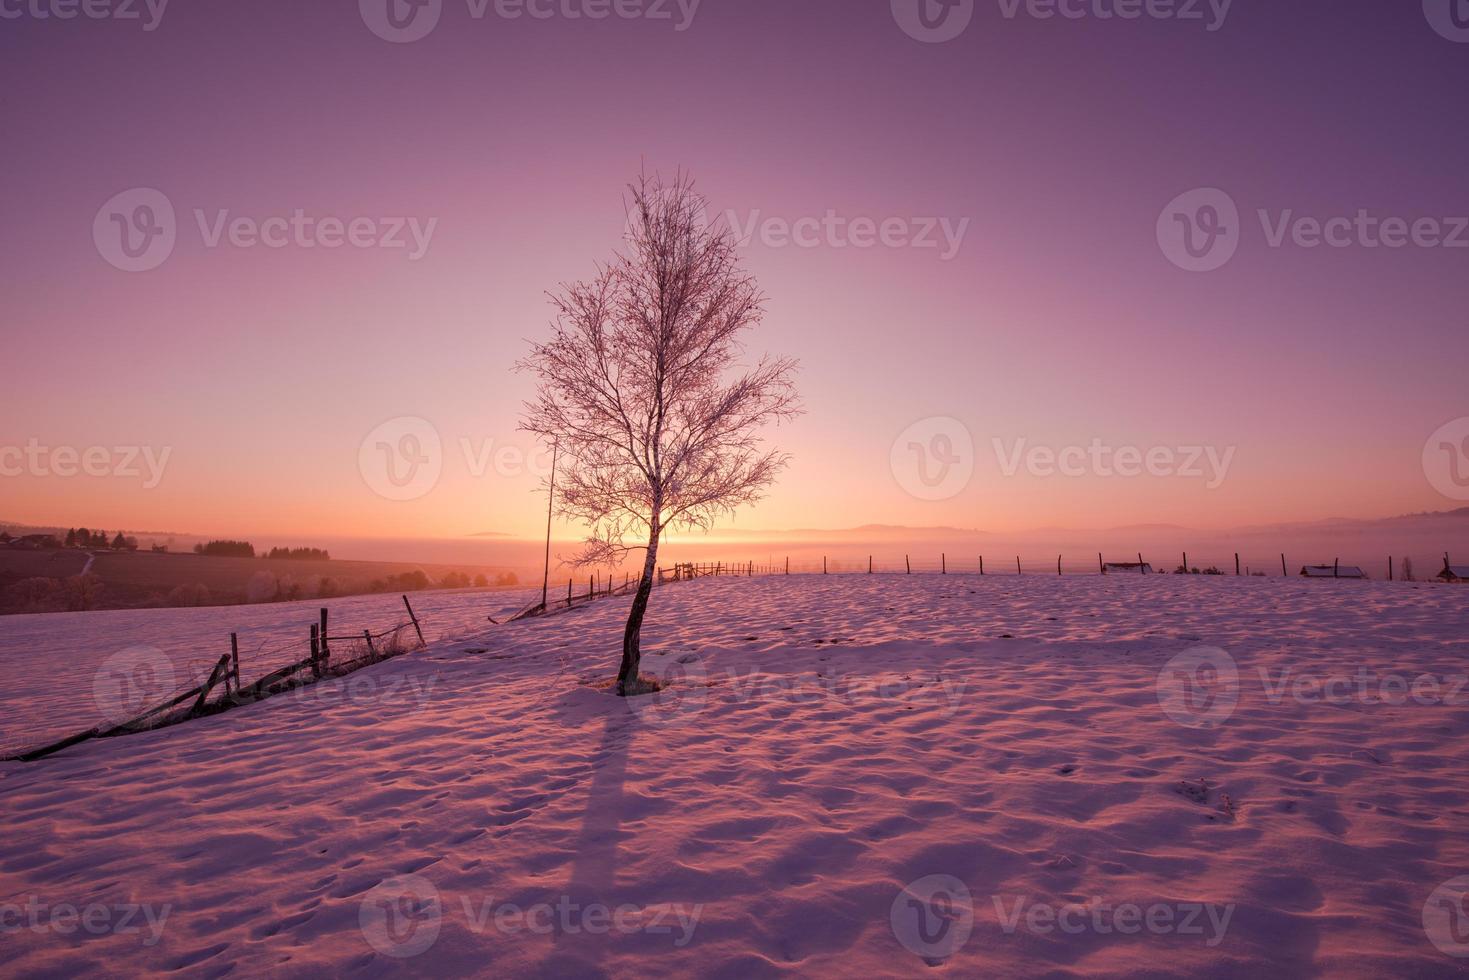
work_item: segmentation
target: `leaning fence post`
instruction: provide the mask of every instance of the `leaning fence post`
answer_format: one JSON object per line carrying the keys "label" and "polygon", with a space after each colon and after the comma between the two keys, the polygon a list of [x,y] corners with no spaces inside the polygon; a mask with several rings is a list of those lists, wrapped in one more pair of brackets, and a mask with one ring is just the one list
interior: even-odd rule
{"label": "leaning fence post", "polygon": [[420,644],[426,646],[420,623],[409,602],[408,597],[404,593],[402,599],[420,641]]}
{"label": "leaning fence post", "polygon": [[1289,577],[1287,566],[1286,557],[1283,552],[1281,555],[1281,564],[1283,577]]}
{"label": "leaning fence post", "polygon": [[229,655],[223,655],[216,664],[205,683],[200,689],[198,697],[189,713],[190,718],[196,716],[202,711],[206,704],[208,696],[213,688],[223,677],[227,676],[230,660]]}
{"label": "leaning fence post", "polygon": [[[237,633],[231,632],[231,674],[233,678],[233,691],[237,696],[240,690],[239,660],[238,653],[238,642]],[[227,692],[228,694],[229,688],[227,683]]]}
{"label": "leaning fence post", "polygon": [[364,628],[364,638],[366,645],[369,659],[375,658],[375,652],[373,647],[372,636],[370,630]]}
{"label": "leaning fence post", "polygon": [[1142,553],[1138,553],[1138,561],[1139,569],[1141,574],[1146,574],[1146,568],[1143,561]]}

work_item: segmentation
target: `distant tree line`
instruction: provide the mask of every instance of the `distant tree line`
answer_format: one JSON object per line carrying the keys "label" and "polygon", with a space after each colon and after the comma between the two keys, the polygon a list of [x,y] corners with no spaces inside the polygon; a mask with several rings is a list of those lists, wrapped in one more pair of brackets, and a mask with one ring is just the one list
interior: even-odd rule
{"label": "distant tree line", "polygon": [[309,547],[288,548],[284,547],[272,547],[266,556],[269,559],[306,560],[331,560],[328,550]]}
{"label": "distant tree line", "polygon": [[252,544],[244,541],[226,540],[216,540],[205,543],[196,544],[193,549],[194,554],[218,557],[242,557],[251,558],[255,557],[255,550]]}
{"label": "distant tree line", "polygon": [[82,548],[136,551],[139,545],[136,537],[126,536],[119,532],[109,540],[107,532],[100,530],[94,531],[84,527],[69,529],[64,540],[64,546],[68,548]]}

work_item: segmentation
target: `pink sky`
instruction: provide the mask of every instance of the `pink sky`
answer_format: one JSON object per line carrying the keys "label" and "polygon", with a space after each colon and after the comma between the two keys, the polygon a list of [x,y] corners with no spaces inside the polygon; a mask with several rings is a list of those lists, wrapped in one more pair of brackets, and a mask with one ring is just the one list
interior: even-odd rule
{"label": "pink sky", "polygon": [[[352,4],[208,4],[171,8],[154,32],[119,23],[7,21],[1,33],[9,179],[0,188],[5,296],[3,447],[145,447],[170,453],[161,479],[26,472],[3,478],[3,520],[205,532],[445,537],[490,530],[533,536],[544,520],[533,472],[475,473],[460,444],[530,447],[514,426],[528,384],[510,366],[547,327],[546,289],[589,273],[619,243],[622,187],[642,166],[693,172],[717,213],[786,221],[825,217],[969,222],[955,256],[941,248],[784,246],[756,237],[744,254],[771,299],[753,347],[800,358],[808,415],[777,437],[794,464],[766,503],[738,518],[741,527],[835,527],[877,522],[1000,529],[1166,522],[1206,527],[1460,507],[1431,483],[1421,457],[1431,432],[1468,413],[1465,250],[1269,247],[1255,210],[1330,218],[1363,210],[1410,220],[1469,214],[1463,101],[1469,51],[1432,33],[1415,5],[1348,12],[1324,1],[1237,9],[1218,32],[1187,24],[1008,20],[982,3],[968,32],[947,44],[920,44],[898,29],[886,3],[705,2],[686,31],[648,20],[477,20],[451,1],[436,32],[413,44],[389,44],[367,31]],[[312,217],[437,220],[427,251],[415,262],[406,249],[209,247],[193,212],[261,220],[302,210]],[[992,440],[1004,445],[1234,449],[1224,479],[1004,474]],[[1154,233],[1159,214],[1175,196],[1200,186],[1225,189],[1243,214],[1239,253],[1219,271],[1191,274],[1169,263]],[[130,274],[105,262],[92,240],[93,218],[110,197],[136,187],[158,188],[177,210],[177,247],[157,269]],[[443,440],[442,474],[432,491],[410,501],[385,500],[359,469],[359,445],[378,424],[404,415],[428,419]],[[974,439],[973,478],[944,500],[915,498],[890,463],[895,438],[933,416],[959,419]]]}

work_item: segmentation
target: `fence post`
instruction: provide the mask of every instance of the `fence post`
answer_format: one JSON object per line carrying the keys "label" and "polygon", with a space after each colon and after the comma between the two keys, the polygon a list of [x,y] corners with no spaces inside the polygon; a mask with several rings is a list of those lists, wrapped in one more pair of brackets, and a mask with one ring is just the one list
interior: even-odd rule
{"label": "fence post", "polygon": [[320,657],[319,624],[312,624],[310,631],[310,653],[311,669],[314,677],[320,678],[321,674],[320,669]]}
{"label": "fence post", "polygon": [[227,676],[230,660],[229,655],[223,655],[216,664],[205,683],[200,690],[199,695],[189,713],[190,718],[196,716],[202,711],[206,704],[208,696],[213,688],[223,677]]}
{"label": "fence post", "polygon": [[422,646],[426,646],[420,623],[409,602],[407,595],[403,594],[402,599]]}
{"label": "fence post", "polygon": [[1394,581],[1394,569],[1393,556],[1388,556],[1388,581]]}
{"label": "fence post", "polygon": [[1235,553],[1236,576],[1240,576],[1240,557],[1239,553]]}
{"label": "fence post", "polygon": [[1058,555],[1057,570],[1058,576],[1062,576],[1062,556]]}
{"label": "fence post", "polygon": [[981,577],[985,574],[984,567],[984,560],[982,554],[979,558],[979,565]]}
{"label": "fence post", "polygon": [[1016,560],[1017,568],[1017,576],[1023,575],[1023,572],[1021,568],[1021,560],[1018,555]]}
{"label": "fence post", "polygon": [[[240,688],[238,645],[237,633],[231,632],[231,674],[233,678],[233,692],[238,695]],[[229,689],[227,684],[227,693],[229,693]]]}
{"label": "fence post", "polygon": [[330,655],[329,650],[328,625],[328,609],[323,606],[320,610],[320,647],[321,657],[324,662],[329,660]]}
{"label": "fence post", "polygon": [[941,553],[941,574],[946,574],[946,554]]}
{"label": "fence post", "polygon": [[1186,575],[1188,573],[1190,568],[1186,551],[1183,554],[1183,571]]}
{"label": "fence post", "polygon": [[1334,559],[1333,572],[1333,578],[1339,578],[1339,558]]}
{"label": "fence post", "polygon": [[873,573],[873,557],[869,554],[869,564],[868,573],[869,575]]}
{"label": "fence post", "polygon": [[1283,552],[1281,555],[1281,564],[1283,577],[1289,577],[1287,566],[1286,557]]}
{"label": "fence post", "polygon": [[823,575],[828,574],[827,560],[826,556],[823,556]]}
{"label": "fence post", "polygon": [[572,604],[572,598],[573,580],[569,577],[568,581],[567,598],[567,605],[569,608]]}
{"label": "fence post", "polygon": [[1138,553],[1138,562],[1140,574],[1146,574],[1146,568],[1143,561],[1142,553]]}
{"label": "fence post", "polygon": [[906,573],[911,575],[911,562],[909,556],[905,554],[905,561]]}
{"label": "fence post", "polygon": [[364,628],[364,639],[366,643],[369,658],[375,658],[375,653],[370,630]]}
{"label": "fence post", "polygon": [[1098,553],[1099,567],[1099,574],[1105,574],[1105,567],[1102,553]]}
{"label": "fence post", "polygon": [[788,556],[786,556],[785,561],[785,575],[789,576],[790,572],[790,561]]}

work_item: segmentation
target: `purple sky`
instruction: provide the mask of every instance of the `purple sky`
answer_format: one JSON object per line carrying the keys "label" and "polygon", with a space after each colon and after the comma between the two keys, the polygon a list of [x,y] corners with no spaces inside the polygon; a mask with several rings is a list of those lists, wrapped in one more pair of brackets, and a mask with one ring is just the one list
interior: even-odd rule
{"label": "purple sky", "polygon": [[[623,186],[640,168],[691,171],[716,211],[757,232],[744,255],[771,298],[755,346],[800,357],[809,415],[779,437],[796,462],[770,499],[740,521],[751,527],[909,523],[1001,528],[1170,521],[1208,526],[1460,507],[1424,456],[1430,433],[1469,414],[1466,247],[1366,248],[1354,229],[1346,247],[1271,246],[1259,216],[1431,219],[1445,236],[1469,210],[1469,45],[1437,34],[1420,3],[1235,0],[1223,21],[1201,2],[1203,20],[1099,18],[1116,0],[1074,4],[1082,19],[1005,16],[1007,1],[976,2],[968,29],[944,44],[909,37],[887,0],[702,0],[683,31],[678,3],[656,3],[670,18],[568,19],[597,0],[557,0],[550,19],[475,17],[466,0],[445,0],[436,29],[412,44],[381,40],[354,3],[174,1],[150,32],[141,21],[41,18],[58,0],[0,1],[0,74],[8,180],[0,184],[6,376],[0,446],[145,447],[170,453],[162,477],[57,477],[55,465],[6,476],[0,518],[194,530],[449,535],[488,530],[534,534],[536,474],[509,461],[476,470],[462,445],[530,447],[514,426],[527,383],[509,367],[548,320],[544,291],[589,271],[618,244]],[[1033,464],[1007,475],[1002,457],[1018,447],[1085,447],[1099,439],[1107,447],[1234,450],[1218,484],[1184,474],[1056,476]],[[431,233],[423,248],[385,248],[212,245],[198,223],[289,216],[299,208],[311,219],[372,219],[368,239],[405,217]],[[128,273],[108,262],[92,233],[103,203],[135,187],[160,190],[176,212],[176,246],[156,269]],[[1185,272],[1161,248],[1156,228],[1168,202],[1198,188],[1220,188],[1239,209],[1234,257],[1214,272]],[[405,415],[426,419],[442,440],[441,475],[412,500],[387,500],[361,465],[358,448],[376,425]],[[899,465],[905,429],[931,446],[937,418],[957,419],[972,440],[971,476],[926,500]],[[831,213],[813,248],[782,244],[784,225]],[[890,223],[890,243],[861,247],[852,218]]]}

